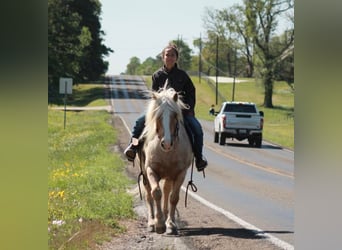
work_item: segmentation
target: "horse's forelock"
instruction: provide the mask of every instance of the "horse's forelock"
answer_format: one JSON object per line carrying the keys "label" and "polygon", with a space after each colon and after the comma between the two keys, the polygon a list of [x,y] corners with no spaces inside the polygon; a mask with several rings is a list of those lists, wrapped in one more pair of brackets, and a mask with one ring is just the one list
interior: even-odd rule
{"label": "horse's forelock", "polygon": [[183,108],[187,108],[180,98],[178,98],[178,93],[172,88],[167,89],[163,89],[159,92],[152,92],[152,97],[149,104],[148,104],[146,116],[146,123],[145,132],[147,141],[154,136],[156,132],[156,125],[157,119],[161,117],[166,109],[168,109],[172,112],[177,113],[177,119],[182,122],[183,121],[182,110]]}

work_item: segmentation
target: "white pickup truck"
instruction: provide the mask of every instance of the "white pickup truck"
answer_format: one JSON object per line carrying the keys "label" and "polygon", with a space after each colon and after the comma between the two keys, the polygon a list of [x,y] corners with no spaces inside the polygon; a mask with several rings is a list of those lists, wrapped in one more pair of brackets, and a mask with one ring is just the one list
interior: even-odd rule
{"label": "white pickup truck", "polygon": [[223,102],[220,111],[216,115],[214,122],[214,142],[224,146],[227,138],[234,138],[240,141],[246,139],[248,140],[250,146],[254,146],[260,148],[262,144],[262,135],[264,119],[264,115],[263,111],[259,111],[254,103],[248,102],[238,102]]}

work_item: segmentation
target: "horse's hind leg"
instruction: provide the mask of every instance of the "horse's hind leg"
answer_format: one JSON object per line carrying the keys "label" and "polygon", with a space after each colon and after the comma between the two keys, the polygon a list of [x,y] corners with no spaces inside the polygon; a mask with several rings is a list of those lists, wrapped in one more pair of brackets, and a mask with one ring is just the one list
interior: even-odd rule
{"label": "horse's hind leg", "polygon": [[156,206],[155,215],[155,231],[160,234],[165,232],[166,229],[164,216],[161,207],[162,192],[159,185],[159,178],[149,166],[147,169],[147,174],[151,187],[151,194]]}
{"label": "horse's hind leg", "polygon": [[153,232],[155,231],[154,214],[154,205],[151,193],[151,187],[149,182],[147,181],[146,185],[144,185],[145,189],[145,197],[148,213],[148,230],[149,232]]}

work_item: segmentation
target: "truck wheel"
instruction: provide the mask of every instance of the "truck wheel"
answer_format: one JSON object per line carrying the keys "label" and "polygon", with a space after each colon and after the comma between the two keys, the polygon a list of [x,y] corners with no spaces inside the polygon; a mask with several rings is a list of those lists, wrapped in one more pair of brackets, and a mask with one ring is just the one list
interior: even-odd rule
{"label": "truck wheel", "polygon": [[222,132],[220,138],[220,143],[218,144],[223,145],[225,145],[225,142],[226,138],[224,134]]}
{"label": "truck wheel", "polygon": [[248,140],[249,146],[253,146],[255,142],[254,138],[248,138]]}
{"label": "truck wheel", "polygon": [[216,132],[214,134],[214,143],[218,143],[219,141],[219,134],[220,133]]}
{"label": "truck wheel", "polygon": [[257,148],[261,148],[262,142],[262,135],[258,136],[255,138],[255,143]]}

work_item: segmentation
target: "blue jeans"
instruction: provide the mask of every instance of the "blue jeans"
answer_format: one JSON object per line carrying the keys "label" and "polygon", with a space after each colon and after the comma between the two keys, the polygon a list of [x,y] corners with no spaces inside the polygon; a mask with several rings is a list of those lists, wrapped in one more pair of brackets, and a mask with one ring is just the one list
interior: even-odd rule
{"label": "blue jeans", "polygon": [[201,125],[195,116],[189,115],[185,115],[184,117],[185,125],[189,127],[192,133],[194,141],[193,143],[193,147],[194,155],[196,159],[202,157],[203,139],[203,131]]}
{"label": "blue jeans", "polygon": [[136,121],[134,126],[132,130],[132,137],[136,138],[138,139],[142,133],[145,126],[145,114],[142,114]]}
{"label": "blue jeans", "polygon": [[[194,142],[193,145],[193,149],[195,158],[199,158],[202,157],[203,139],[203,131],[201,125],[195,116],[189,115],[185,115],[184,118],[185,125],[190,128],[190,129],[192,133]],[[132,130],[132,137],[137,138],[139,138],[142,133],[143,130],[145,125],[145,114],[144,114],[137,118],[134,126]]]}

